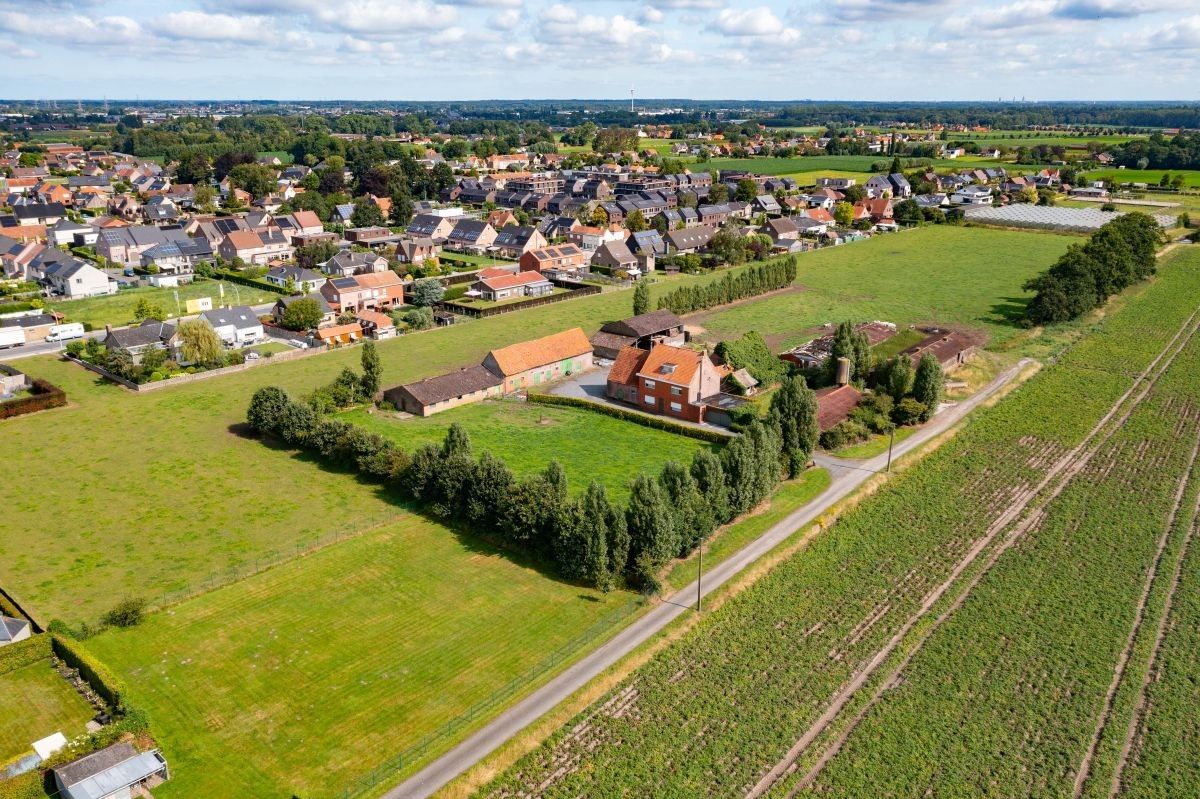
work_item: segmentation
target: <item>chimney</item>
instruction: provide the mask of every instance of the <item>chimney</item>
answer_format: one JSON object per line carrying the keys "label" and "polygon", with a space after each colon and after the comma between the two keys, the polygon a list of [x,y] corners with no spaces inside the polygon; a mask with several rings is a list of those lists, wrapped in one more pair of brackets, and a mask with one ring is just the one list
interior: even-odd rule
{"label": "chimney", "polygon": [[105,328],[106,334],[111,334],[112,332],[112,328],[111,324],[105,324]]}
{"label": "chimney", "polygon": [[836,379],[835,381],[838,386],[848,385],[850,378],[850,363],[847,358],[842,357],[837,359],[836,370]]}

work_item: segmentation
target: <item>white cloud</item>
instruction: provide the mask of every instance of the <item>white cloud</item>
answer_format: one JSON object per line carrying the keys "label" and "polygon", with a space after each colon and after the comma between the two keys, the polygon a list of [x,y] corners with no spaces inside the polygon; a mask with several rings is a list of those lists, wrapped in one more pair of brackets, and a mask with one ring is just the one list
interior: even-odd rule
{"label": "white cloud", "polygon": [[638,18],[643,22],[649,24],[661,23],[665,18],[664,12],[653,6],[647,5],[638,10]]}
{"label": "white cloud", "polygon": [[620,14],[605,17],[591,14],[581,15],[574,9],[562,4],[555,4],[545,9],[540,16],[537,36],[539,40],[550,43],[583,42],[593,41],[615,46],[626,46],[651,37],[651,32],[636,21]]}
{"label": "white cloud", "polygon": [[767,5],[739,10],[725,9],[720,12],[709,25],[709,29],[730,37],[759,40],[767,43],[780,44],[794,44],[800,40],[799,30],[787,27]]}
{"label": "white cloud", "polygon": [[488,20],[491,27],[502,30],[511,30],[517,27],[521,19],[521,14],[519,10],[513,9],[508,9],[494,15]]}
{"label": "white cloud", "polygon": [[148,30],[171,39],[223,42],[234,41],[256,44],[269,44],[275,40],[276,34],[268,18],[261,16],[235,16],[227,14],[212,14],[199,11],[181,11],[169,13],[148,22]]}

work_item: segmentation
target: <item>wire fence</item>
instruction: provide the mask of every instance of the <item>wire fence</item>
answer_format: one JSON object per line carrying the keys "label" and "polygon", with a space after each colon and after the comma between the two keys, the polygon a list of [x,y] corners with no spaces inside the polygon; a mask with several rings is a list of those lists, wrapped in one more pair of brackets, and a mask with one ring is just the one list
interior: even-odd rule
{"label": "wire fence", "polygon": [[355,780],[341,792],[334,795],[332,799],[356,799],[375,793],[382,785],[398,782],[401,775],[428,759],[445,747],[460,733],[469,728],[482,717],[493,714],[520,694],[527,692],[560,666],[613,630],[616,625],[630,617],[648,602],[647,596],[640,596],[607,613],[588,628],[556,649],[536,665],[510,680],[490,695],[404,749],[391,758]]}

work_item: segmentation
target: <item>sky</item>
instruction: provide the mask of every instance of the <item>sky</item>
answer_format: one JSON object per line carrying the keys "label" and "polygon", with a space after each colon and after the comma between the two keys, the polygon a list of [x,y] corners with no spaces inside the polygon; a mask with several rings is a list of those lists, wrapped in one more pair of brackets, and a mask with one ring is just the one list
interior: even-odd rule
{"label": "sky", "polygon": [[406,100],[572,98],[642,98],[912,100],[1101,100],[1200,99],[1200,0],[555,0],[0,0],[0,96],[9,98],[318,99]]}

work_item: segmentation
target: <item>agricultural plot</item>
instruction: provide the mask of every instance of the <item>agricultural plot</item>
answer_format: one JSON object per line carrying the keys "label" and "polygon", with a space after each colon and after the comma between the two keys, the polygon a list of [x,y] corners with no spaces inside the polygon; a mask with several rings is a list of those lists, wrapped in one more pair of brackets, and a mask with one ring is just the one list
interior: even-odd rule
{"label": "agricultural plot", "polygon": [[[886,678],[877,667],[908,654],[941,613],[1010,538],[1000,536],[1015,508],[1035,495],[1035,487],[1063,469],[1064,456],[1094,436],[1092,430],[1164,348],[1200,300],[1193,262],[1176,256],[1158,281],[1133,297],[1059,363],[1044,370],[1006,400],[972,418],[961,433],[915,468],[898,476],[791,559],[723,606],[481,793],[490,798],[525,796],[558,797],[621,795],[621,786],[638,785],[653,796],[758,796],[773,787],[789,791],[789,768],[808,766],[809,745],[795,751],[807,731],[814,731],[809,744],[840,731],[828,722],[852,717]],[[906,748],[936,733],[955,734],[953,723],[930,728],[905,726]],[[1143,410],[1144,430],[1162,441],[1160,423]],[[960,749],[988,748],[980,733],[968,748],[955,736]],[[1046,678],[1056,692],[1066,678],[1057,671]],[[943,690],[967,703],[971,695],[956,695],[952,679]],[[1181,466],[1175,450],[1161,466]],[[1121,562],[1136,570],[1136,554]],[[1024,582],[1026,592],[1036,593],[1036,582]],[[1122,592],[1114,577],[1105,586]],[[1118,634],[1128,629],[1113,621]]]}
{"label": "agricultural plot", "polygon": [[725,170],[745,170],[759,174],[774,175],[787,175],[818,170],[837,170],[849,172],[870,173],[872,165],[881,161],[890,161],[887,155],[852,156],[800,156],[789,158],[761,157],[751,158],[714,158],[701,165],[708,169]]}
{"label": "agricultural plot", "polygon": [[479,454],[487,450],[504,460],[520,479],[545,470],[551,458],[557,458],[566,472],[571,493],[581,494],[594,478],[604,484],[613,500],[625,501],[631,481],[641,473],[657,474],[667,459],[690,464],[695,450],[709,445],[696,439],[646,427],[582,409],[507,401],[485,401],[422,418],[399,419],[390,414],[355,411],[344,416],[345,420],[390,439],[411,452],[424,443],[440,444],[452,423],[460,423],[471,437],[473,451]]}
{"label": "agricultural plot", "polygon": [[52,667],[47,659],[0,675],[0,766],[15,758],[32,752],[32,742],[60,731],[69,738],[83,734],[87,723],[95,714],[94,710]]}
{"label": "agricultural plot", "polygon": [[1184,179],[1183,187],[1200,187],[1200,171],[1194,170],[1146,170],[1111,168],[1088,170],[1085,176],[1090,180],[1106,180],[1117,184],[1130,183],[1144,183],[1150,186],[1157,186],[1165,173],[1173,177],[1182,175]]}
{"label": "agricultural plot", "polygon": [[845,319],[884,319],[900,325],[936,322],[984,329],[992,343],[1000,343],[1022,332],[1012,321],[1021,315],[1028,298],[1018,287],[1055,260],[1077,238],[1066,236],[944,226],[926,226],[915,230],[880,236],[870,241],[817,251],[797,258],[799,290],[771,296],[754,302],[696,315],[688,322],[704,329],[704,338],[714,342],[751,329],[761,332],[776,349],[794,346],[814,337],[816,326]]}

